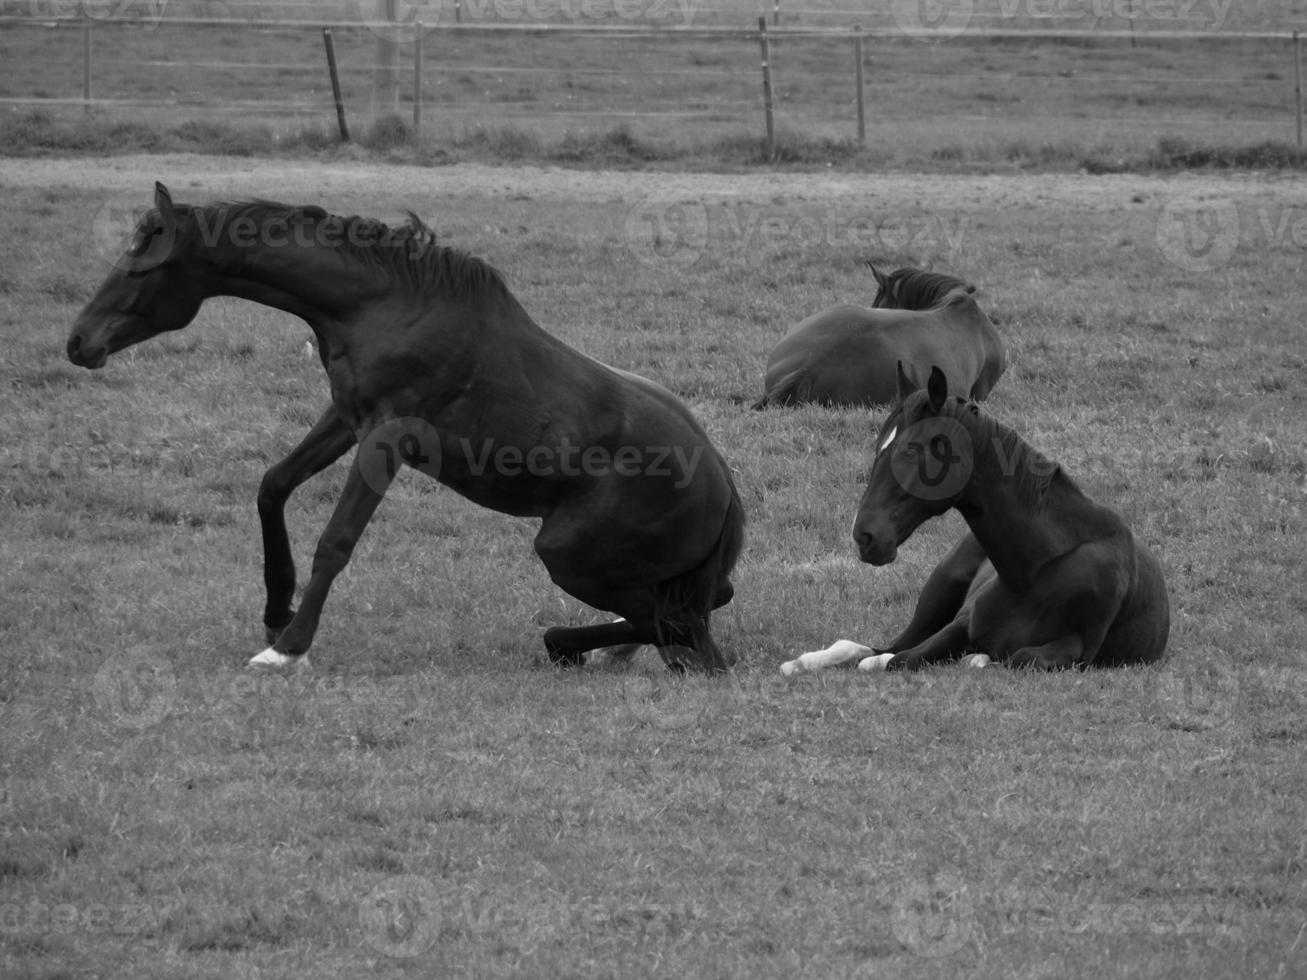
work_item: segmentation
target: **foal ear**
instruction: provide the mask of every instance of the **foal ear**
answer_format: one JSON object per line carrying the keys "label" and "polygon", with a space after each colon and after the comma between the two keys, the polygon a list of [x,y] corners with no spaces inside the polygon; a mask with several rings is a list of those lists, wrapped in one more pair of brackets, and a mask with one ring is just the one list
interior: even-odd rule
{"label": "foal ear", "polygon": [[927,386],[929,401],[932,410],[938,412],[946,401],[948,384],[946,374],[937,366],[933,366]]}
{"label": "foal ear", "polygon": [[920,387],[908,376],[904,370],[903,362],[901,360],[897,362],[897,400],[900,404],[911,394]]}
{"label": "foal ear", "polygon": [[881,272],[873,263],[870,259],[864,259],[864,262],[872,273],[880,289],[887,289],[890,278],[888,274]]}
{"label": "foal ear", "polygon": [[166,227],[170,227],[176,223],[175,211],[170,193],[166,186],[160,182],[155,183],[155,208],[159,213]]}

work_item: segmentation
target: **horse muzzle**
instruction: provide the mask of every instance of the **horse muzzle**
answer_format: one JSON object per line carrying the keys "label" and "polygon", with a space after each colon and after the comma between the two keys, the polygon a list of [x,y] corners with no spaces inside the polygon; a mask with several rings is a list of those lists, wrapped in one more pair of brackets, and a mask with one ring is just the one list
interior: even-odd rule
{"label": "horse muzzle", "polygon": [[87,343],[79,334],[74,334],[69,339],[67,345],[67,354],[69,359],[73,364],[93,370],[101,368],[106,364],[109,356],[109,351],[107,345]]}
{"label": "horse muzzle", "polygon": [[854,538],[861,561],[876,566],[883,566],[891,563],[897,558],[897,543],[894,537],[888,535],[876,534],[866,529],[855,527]]}

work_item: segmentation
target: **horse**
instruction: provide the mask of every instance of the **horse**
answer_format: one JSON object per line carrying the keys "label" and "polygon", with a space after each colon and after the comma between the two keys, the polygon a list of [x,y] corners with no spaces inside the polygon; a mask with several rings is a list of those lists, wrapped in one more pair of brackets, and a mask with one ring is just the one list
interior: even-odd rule
{"label": "horse", "polygon": [[[585,356],[538,327],[491,264],[462,251],[437,244],[434,233],[409,211],[407,225],[391,227],[372,218],[334,216],[321,208],[260,201],[174,204],[166,187],[156,183],[153,209],[140,219],[130,245],[74,322],[66,347],[72,363],[96,370],[113,354],[148,338],[187,326],[210,296],[237,296],[293,314],[310,326],[330,385],[331,403],[296,447],[262,476],[257,499],[264,551],[266,649],[249,660],[254,669],[289,670],[305,665],[327,595],[402,463],[418,469],[484,508],[541,521],[533,546],[555,585],[583,602],[621,618],[600,625],[550,628],[542,639],[552,663],[583,665],[587,650],[653,643],[670,669],[724,673],[736,660],[719,649],[709,631],[710,612],[732,599],[731,572],[742,549],[745,515],[729,466],[684,404],[660,384]],[[296,576],[283,510],[293,490],[357,446],[342,493],[320,538],[298,610],[292,607]]]}
{"label": "horse", "polygon": [[861,560],[880,567],[895,561],[897,550],[923,522],[952,508],[958,510],[970,529],[930,574],[907,627],[886,647],[858,663],[864,669],[916,669],[967,655],[970,666],[985,666],[994,661],[1014,667],[1057,669],[1147,664],[1162,658],[1169,632],[1169,600],[1160,564],[1116,512],[1089,499],[1063,470],[1002,423],[981,412],[975,401],[948,396],[947,375],[936,365],[923,391],[900,369],[898,399],[882,427],[869,478],[852,529]]}
{"label": "horse", "polygon": [[891,404],[896,394],[895,365],[902,361],[911,377],[921,383],[932,365],[941,365],[953,389],[967,392],[973,399],[986,399],[1005,369],[1005,348],[992,324],[975,302],[975,286],[949,275],[905,267],[886,275],[868,261],[879,287],[871,309],[846,304],[829,308],[800,322],[769,353],[764,381],[764,394],[751,406],[755,409],[810,403],[832,406],[870,406]]}

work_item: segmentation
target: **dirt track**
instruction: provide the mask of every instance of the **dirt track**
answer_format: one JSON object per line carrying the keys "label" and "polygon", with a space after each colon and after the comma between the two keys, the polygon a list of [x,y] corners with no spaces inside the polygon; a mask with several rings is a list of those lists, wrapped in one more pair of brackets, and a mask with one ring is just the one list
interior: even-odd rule
{"label": "dirt track", "polygon": [[272,158],[236,158],[186,154],[0,160],[0,187],[75,187],[116,192],[137,191],[145,198],[154,179],[167,183],[178,200],[199,201],[220,197],[254,197],[331,204],[331,197],[363,195],[400,206],[429,197],[466,194],[494,197],[527,197],[587,201],[627,201],[643,198],[828,199],[848,198],[867,203],[907,203],[927,207],[943,202],[965,210],[1056,205],[1061,209],[1115,210],[1177,195],[1302,200],[1307,180],[1300,176],[1230,174],[1161,176],[1067,174],[934,175],[831,172],[756,172],[737,174],[682,172],[575,170],[550,167],[462,164],[428,167],[378,163],[370,160],[301,161]]}

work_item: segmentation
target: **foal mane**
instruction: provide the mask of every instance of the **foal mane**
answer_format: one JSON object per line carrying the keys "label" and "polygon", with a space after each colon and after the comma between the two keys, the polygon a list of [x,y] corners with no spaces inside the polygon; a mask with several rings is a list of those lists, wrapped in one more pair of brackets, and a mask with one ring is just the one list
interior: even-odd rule
{"label": "foal mane", "polygon": [[954,419],[966,428],[973,442],[973,472],[983,479],[1010,479],[1017,500],[1034,514],[1041,512],[1052,478],[1061,470],[1060,466],[1034,447],[1013,429],[980,410],[976,402],[957,397],[948,399],[939,414]]}
{"label": "foal mane", "polygon": [[319,240],[328,241],[342,255],[391,280],[395,286],[419,294],[435,292],[458,297],[509,293],[501,274],[487,262],[459,249],[438,244],[437,234],[412,211],[406,209],[407,221],[402,225],[389,225],[377,219],[363,216],[337,216],[315,205],[296,206],[262,199],[218,202],[205,206],[193,206],[190,210],[211,212],[215,222],[229,228],[237,219],[249,219],[256,228],[267,228],[270,221],[287,221],[293,227],[301,223],[323,233]]}
{"label": "foal mane", "polygon": [[903,267],[888,275],[888,292],[901,309],[922,310],[931,309],[942,304],[948,295],[957,289],[963,289],[969,295],[975,292],[976,287],[957,277],[948,274],[928,271],[911,267]]}

